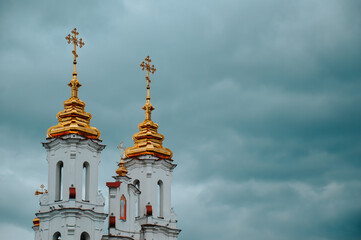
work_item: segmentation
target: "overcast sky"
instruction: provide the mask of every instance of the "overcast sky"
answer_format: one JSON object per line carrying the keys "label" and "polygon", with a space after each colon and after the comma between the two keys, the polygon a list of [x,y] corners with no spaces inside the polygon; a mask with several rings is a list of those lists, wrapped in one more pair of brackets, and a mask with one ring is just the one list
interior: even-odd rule
{"label": "overcast sky", "polygon": [[180,240],[206,239],[211,240],[232,240],[236,239],[259,240],[340,240],[361,239],[361,1],[342,0],[272,0],[177,1],[167,0],[47,1],[43,0],[21,1],[0,0],[0,239],[24,240],[33,239],[32,220],[40,207],[34,192],[42,183],[47,184],[47,169],[46,152],[40,143],[45,141],[47,128],[57,124],[56,114],[63,109],[63,101],[70,97],[70,89],[67,85],[72,76],[72,49],[64,38],[76,26],[86,45],[78,51],[78,78],[82,85],[79,91],[79,98],[87,103],[86,110],[94,116],[90,124],[100,129],[105,147],[100,165],[99,185],[104,195],[109,194],[104,182],[112,180],[119,156],[116,146],[122,141],[129,147],[138,124],[144,120],[145,80],[139,64],[149,54],[158,71],[152,76],[151,91],[152,103],[156,109],[152,116],[165,138],[164,145],[172,150],[177,167],[174,172],[172,202],[179,218]]}

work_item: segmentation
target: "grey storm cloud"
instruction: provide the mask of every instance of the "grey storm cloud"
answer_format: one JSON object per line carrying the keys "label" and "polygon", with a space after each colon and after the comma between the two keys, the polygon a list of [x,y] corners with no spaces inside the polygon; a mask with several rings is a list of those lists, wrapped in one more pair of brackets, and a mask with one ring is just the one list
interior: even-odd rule
{"label": "grey storm cloud", "polygon": [[45,140],[47,128],[57,123],[56,113],[64,108],[62,104],[71,94],[67,83],[71,80],[72,66],[72,53],[64,38],[76,26],[86,45],[79,50],[78,77],[82,85],[78,97],[87,103],[86,110],[94,116],[90,124],[101,130],[103,142],[108,147],[103,151],[99,175],[99,187],[107,195],[105,184],[114,174],[119,156],[116,147],[121,140],[129,147],[138,124],[144,119],[145,86],[144,73],[138,68],[141,61],[149,54],[157,68],[151,84],[151,100],[156,109],[152,116],[165,138],[164,145],[172,149],[177,167],[174,172],[172,201],[179,218],[180,240],[201,239],[275,239],[307,239],[314,240],[359,239],[361,235],[361,169],[361,114],[358,109],[361,101],[361,33],[360,2],[351,0],[309,1],[249,1],[179,1],[171,0],[149,1],[138,0],[90,1],[0,1],[0,165],[0,239],[32,239],[31,221],[38,208],[38,200],[32,195],[39,185],[47,182],[47,165],[45,152],[40,143]]}

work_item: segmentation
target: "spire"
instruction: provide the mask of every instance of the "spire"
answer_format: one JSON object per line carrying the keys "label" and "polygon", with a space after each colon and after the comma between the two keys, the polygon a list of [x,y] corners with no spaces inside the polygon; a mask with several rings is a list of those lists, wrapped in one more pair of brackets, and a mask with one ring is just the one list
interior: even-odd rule
{"label": "spire", "polygon": [[126,176],[128,172],[128,171],[124,165],[124,161],[123,160],[125,147],[123,146],[123,142],[121,142],[119,143],[121,144],[116,147],[121,149],[121,161],[118,165],[119,167],[116,171],[116,172],[118,175],[119,176]]}
{"label": "spire", "polygon": [[68,84],[71,88],[71,96],[68,100],[64,101],[64,111],[58,112],[57,117],[59,123],[55,126],[50,127],[47,132],[47,137],[57,137],[68,134],[73,133],[89,138],[94,139],[99,139],[100,135],[100,131],[94,127],[90,127],[90,121],[92,117],[90,113],[85,112],[84,108],[86,104],[78,98],[78,89],[81,85],[77,78],[76,65],[78,56],[76,51],[78,45],[81,49],[84,45],[83,39],[77,37],[79,34],[75,28],[70,32],[74,35],[68,34],[65,38],[69,44],[74,44],[74,49],[72,52],[74,56],[74,60],[73,61],[74,67],[72,80]]}
{"label": "spire", "polygon": [[149,73],[153,74],[156,70],[153,64],[151,67],[150,65],[151,60],[148,55],[143,62],[140,65],[143,71],[146,70],[148,75],[144,78],[147,80],[147,91],[146,102],[142,109],[145,111],[145,120],[138,125],[139,129],[139,132],[133,135],[134,145],[131,147],[125,150],[125,158],[149,154],[162,158],[168,159],[172,159],[172,151],[169,149],[162,146],[162,143],[164,139],[163,135],[157,132],[159,126],[151,120],[151,113],[154,109],[150,101],[150,82]]}

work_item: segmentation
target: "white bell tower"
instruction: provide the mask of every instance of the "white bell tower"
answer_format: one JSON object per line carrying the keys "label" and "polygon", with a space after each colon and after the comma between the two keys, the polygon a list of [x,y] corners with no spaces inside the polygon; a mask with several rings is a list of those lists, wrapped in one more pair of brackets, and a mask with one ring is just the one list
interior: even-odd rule
{"label": "white bell tower", "polygon": [[81,39],[77,38],[78,33],[75,28],[66,38],[69,43],[74,43],[74,68],[73,77],[68,85],[71,87],[71,96],[68,100],[64,101],[64,110],[57,114],[58,121],[57,125],[49,128],[47,133],[48,137],[46,142],[43,145],[47,151],[48,171],[48,191],[40,191],[40,209],[34,222],[35,240],[100,240],[103,234],[104,222],[107,216],[104,212],[105,199],[98,189],[98,166],[100,162],[101,151],[106,147],[101,143],[99,130],[90,126],[91,114],[84,111],[85,103],[78,98],[78,89],[81,85],[77,79],[76,66],[76,59],[78,56],[76,53],[76,46],[82,47],[84,44]]}
{"label": "white bell tower", "polygon": [[109,188],[109,228],[108,235],[104,236],[104,239],[164,240],[176,240],[181,230],[177,228],[177,217],[171,205],[171,183],[173,170],[177,165],[173,163],[171,150],[162,146],[164,136],[156,131],[159,126],[151,120],[151,113],[154,108],[151,103],[149,93],[150,85],[149,73],[155,73],[154,65],[150,66],[151,59],[148,56],[140,66],[147,71],[147,93],[146,102],[143,108],[145,111],[145,120],[139,124],[139,132],[133,135],[134,145],[126,149],[124,160],[122,159],[116,172],[119,175],[114,177],[115,181],[106,183]]}

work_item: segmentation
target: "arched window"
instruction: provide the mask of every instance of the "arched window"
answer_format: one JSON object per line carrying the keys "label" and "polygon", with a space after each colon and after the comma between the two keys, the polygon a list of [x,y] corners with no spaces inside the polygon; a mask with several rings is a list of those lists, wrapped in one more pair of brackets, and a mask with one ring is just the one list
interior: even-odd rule
{"label": "arched window", "polygon": [[[135,217],[139,217],[140,202],[139,195],[138,193],[136,200],[135,207],[136,205],[135,210]],[[133,182],[136,187],[140,190],[140,181],[137,179]]]}
{"label": "arched window", "polygon": [[54,232],[53,239],[54,240],[61,240],[62,239],[61,236],[60,232],[56,232],[55,234]]}
{"label": "arched window", "polygon": [[58,201],[62,200],[63,198],[63,162],[61,161],[59,161],[56,166],[56,178],[55,185],[56,183],[55,190],[55,200]]}
{"label": "arched window", "polygon": [[87,232],[83,232],[81,235],[80,240],[90,240],[90,237],[88,233]]}
{"label": "arched window", "polygon": [[163,212],[164,196],[163,183],[160,179],[158,182],[158,195],[157,193],[158,197],[158,217],[163,217]]}
{"label": "arched window", "polygon": [[126,197],[125,199],[124,195],[122,195],[120,201],[120,219],[125,220],[126,220]]}
{"label": "arched window", "polygon": [[137,178],[136,181],[135,179],[133,183],[139,190],[140,188],[140,182]]}
{"label": "arched window", "polygon": [[88,162],[84,162],[83,167],[83,176],[82,193],[82,199],[85,201],[89,201],[89,197],[90,179],[90,167]]}

